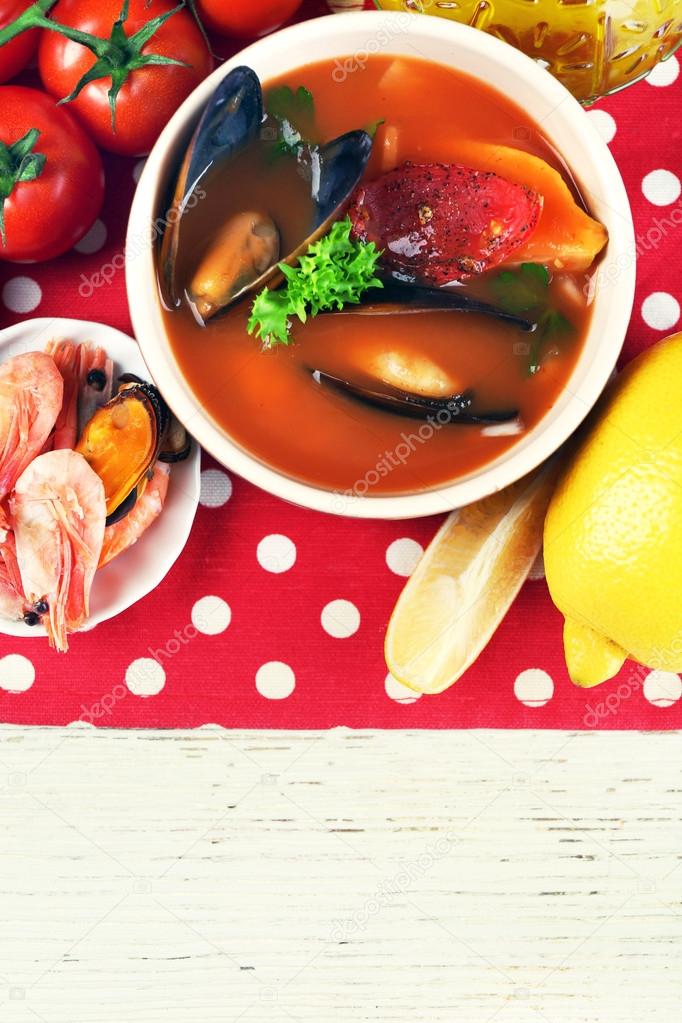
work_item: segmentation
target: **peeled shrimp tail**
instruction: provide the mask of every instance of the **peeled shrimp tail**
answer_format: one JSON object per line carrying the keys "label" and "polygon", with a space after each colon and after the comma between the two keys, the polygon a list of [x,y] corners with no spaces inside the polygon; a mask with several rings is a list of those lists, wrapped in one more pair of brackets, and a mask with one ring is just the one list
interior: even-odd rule
{"label": "peeled shrimp tail", "polygon": [[16,356],[0,366],[0,500],[7,496],[24,470],[42,449],[52,430],[62,407],[63,379],[52,358],[45,353],[31,352]]}
{"label": "peeled shrimp tail", "polygon": [[80,346],[71,341],[55,339],[48,344],[46,351],[53,359],[63,379],[63,398],[61,410],[57,418],[49,449],[50,450],[71,449],[75,447],[77,439],[78,409],[78,398],[80,379]]}
{"label": "peeled shrimp tail", "polygon": [[1,556],[0,559],[0,616],[6,619],[13,620],[18,620],[22,618],[25,610],[25,602],[21,591],[16,589],[7,571],[7,567]]}
{"label": "peeled shrimp tail", "polygon": [[12,417],[7,430],[3,449],[0,453],[0,463],[3,467],[0,477],[0,495],[4,496],[11,488],[17,477],[17,472],[24,460],[29,443],[32,410],[30,392],[17,393],[12,412]]}
{"label": "peeled shrimp tail", "polygon": [[2,507],[0,505],[0,616],[14,620],[21,618],[26,608],[19,569],[16,554],[16,546],[14,536],[9,522]]}
{"label": "peeled shrimp tail", "polygon": [[89,615],[89,596],[103,541],[106,511],[103,484],[81,455],[71,450],[57,450],[42,455],[35,459],[18,480],[10,505],[10,514],[16,540],[17,557],[24,595],[31,606],[47,604],[42,619],[53,647],[61,651],[68,650],[68,634],[82,627]]}
{"label": "peeled shrimp tail", "polygon": [[12,585],[17,591],[21,592],[21,579],[16,554],[16,544],[13,532],[8,518],[3,508],[0,505],[0,556],[5,566],[8,577]]}
{"label": "peeled shrimp tail", "polygon": [[163,509],[168,488],[170,471],[170,465],[157,461],[154,466],[152,478],[147,482],[143,492],[129,513],[122,519],[105,529],[104,540],[99,562],[100,568],[132,546],[158,517]]}
{"label": "peeled shrimp tail", "polygon": [[99,406],[110,399],[113,386],[113,364],[104,349],[85,343],[80,344],[67,340],[53,340],[48,345],[46,351],[53,359],[63,378],[64,388],[62,407],[57,419],[53,434],[43,450],[75,449],[80,432]]}

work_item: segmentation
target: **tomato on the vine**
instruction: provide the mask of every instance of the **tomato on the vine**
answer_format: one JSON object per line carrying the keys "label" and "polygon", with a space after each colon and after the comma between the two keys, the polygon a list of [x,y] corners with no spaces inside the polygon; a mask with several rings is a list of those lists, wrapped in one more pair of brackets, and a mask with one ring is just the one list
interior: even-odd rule
{"label": "tomato on the vine", "polygon": [[[70,106],[100,146],[123,155],[143,155],[149,152],[164,126],[181,103],[213,68],[212,56],[196,22],[187,9],[178,9],[171,0],[129,0],[84,0],[60,0],[50,11],[50,20],[72,30],[72,39],[52,30],[43,32],[39,49],[39,71],[45,87],[57,99],[70,98]],[[74,38],[76,31],[91,40],[83,44]]]}
{"label": "tomato on the vine", "polygon": [[[0,84],[8,81],[25,68],[37,49],[40,34],[39,30],[35,29],[15,38],[0,48]],[[33,0],[0,0],[0,29],[16,20],[30,4]]]}
{"label": "tomato on the vine", "polygon": [[100,210],[104,194],[104,175],[100,157],[94,145],[72,115],[43,92],[20,86],[0,86],[0,259],[19,261],[41,261],[60,255],[79,241],[92,225]]}
{"label": "tomato on the vine", "polygon": [[261,36],[279,27],[293,16],[301,5],[302,0],[227,0],[196,0],[197,9],[202,22],[209,28],[220,34],[246,39]]}

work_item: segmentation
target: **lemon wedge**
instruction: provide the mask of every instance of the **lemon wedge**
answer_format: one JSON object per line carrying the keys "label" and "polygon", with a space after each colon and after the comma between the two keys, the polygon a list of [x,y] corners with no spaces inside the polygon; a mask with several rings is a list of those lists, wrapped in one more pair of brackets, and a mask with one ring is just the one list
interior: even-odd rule
{"label": "lemon wedge", "polygon": [[441,692],[454,683],[476,659],[487,644],[515,598],[541,548],[543,524],[555,480],[554,466],[547,466],[539,473],[528,476],[504,490],[454,512],[449,516],[427,549],[397,602],[388,627],[385,643],[385,659],[391,674],[404,685],[418,692],[433,694]]}

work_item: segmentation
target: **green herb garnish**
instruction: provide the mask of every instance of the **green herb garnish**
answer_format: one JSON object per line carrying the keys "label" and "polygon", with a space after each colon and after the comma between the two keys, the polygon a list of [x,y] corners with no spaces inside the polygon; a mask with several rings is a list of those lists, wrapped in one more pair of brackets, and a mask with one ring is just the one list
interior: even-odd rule
{"label": "green herb garnish", "polygon": [[541,369],[540,356],[545,343],[551,338],[572,333],[574,328],[570,321],[560,312],[555,309],[547,309],[539,318],[536,330],[533,335],[528,364],[528,374],[533,375]]}
{"label": "green herb garnish", "polygon": [[313,95],[306,87],[300,86],[295,91],[288,85],[273,88],[266,96],[266,108],[268,115],[278,123],[279,137],[274,148],[274,156],[285,154],[297,155],[301,146],[311,142],[314,132],[315,108]]}
{"label": "green herb garnish", "polygon": [[505,311],[516,314],[520,314],[530,310],[546,301],[546,292],[550,282],[550,275],[548,269],[541,264],[529,263],[522,263],[518,271],[503,271],[492,280],[492,289],[498,303]]}
{"label": "green herb garnish", "polygon": [[540,355],[545,344],[550,338],[568,334],[574,330],[573,326],[563,314],[549,304],[549,288],[551,277],[548,268],[544,265],[532,263],[523,263],[517,271],[503,271],[492,280],[492,289],[496,300],[502,309],[513,314],[533,313],[537,326],[532,338],[527,369],[529,375],[533,375],[540,370]]}
{"label": "green herb garnish", "polygon": [[296,91],[285,85],[271,89],[267,94],[266,103],[267,112],[273,117],[279,120],[288,120],[293,123],[300,117],[311,119],[314,115],[314,99],[312,93],[302,85]]}
{"label": "green herb garnish", "polygon": [[367,288],[384,286],[374,274],[381,254],[374,243],[365,243],[351,239],[352,224],[347,216],[343,221],[335,223],[328,234],[309,246],[305,255],[300,257],[296,266],[278,263],[285,278],[285,284],[281,289],[273,291],[266,288],[255,297],[247,330],[261,339],[266,347],[291,343],[290,320],[297,317],[304,324],[309,316],[314,316],[323,311],[338,310],[349,304],[358,304]]}

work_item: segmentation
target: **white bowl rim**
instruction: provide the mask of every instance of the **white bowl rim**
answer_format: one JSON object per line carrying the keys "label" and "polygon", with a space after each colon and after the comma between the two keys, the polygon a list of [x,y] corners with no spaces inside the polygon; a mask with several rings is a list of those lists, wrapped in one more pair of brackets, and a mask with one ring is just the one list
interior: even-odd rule
{"label": "white bowl rim", "polygon": [[[263,38],[226,61],[196,88],[167,124],[145,164],[132,205],[126,245],[126,279],[131,316],[145,362],[169,405],[202,445],[223,465],[274,495],[309,509],[358,518],[402,519],[442,513],[478,500],[518,480],[548,458],[571,436],[594,405],[613,372],[629,323],[635,288],[635,244],[634,227],[624,184],[610,151],[578,103],[562,85],[532,59],[502,41],[473,28],[434,17],[416,17],[395,12],[370,11],[331,15],[300,23]],[[243,64],[268,66],[271,54],[316,54],[316,41],[353,36],[359,49],[374,34],[395,32],[396,17],[410,18],[410,37],[421,44],[415,55],[447,66],[448,62],[422,52],[424,46],[442,47],[445,40],[452,48],[451,67],[459,49],[496,64],[533,94],[566,131],[573,133],[580,156],[589,160],[609,231],[608,263],[619,268],[612,282],[597,290],[590,329],[570,382],[582,368],[580,388],[567,387],[555,407],[523,438],[504,453],[475,472],[436,489],[399,496],[369,497],[324,489],[293,479],[264,463],[237,444],[204,412],[178,369],[164,335],[158,303],[152,241],[150,235],[159,178],[165,172],[164,161],[177,136],[205,103],[220,80],[233,68]],[[596,310],[609,297],[608,330],[589,360],[589,374],[585,354],[598,328]],[[292,70],[311,62],[303,56],[286,62]],[[564,157],[580,182],[574,155]],[[335,55],[343,58],[351,52],[345,43]],[[141,254],[139,239],[148,238]],[[382,53],[394,55],[389,45]],[[511,90],[510,99],[521,105]],[[529,109],[530,118],[539,118]]]}

